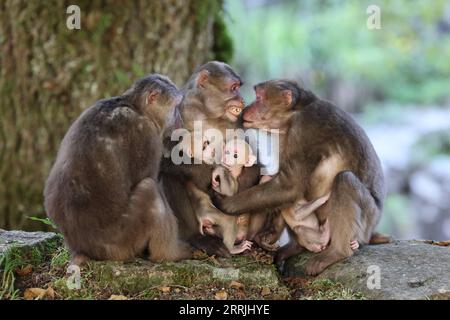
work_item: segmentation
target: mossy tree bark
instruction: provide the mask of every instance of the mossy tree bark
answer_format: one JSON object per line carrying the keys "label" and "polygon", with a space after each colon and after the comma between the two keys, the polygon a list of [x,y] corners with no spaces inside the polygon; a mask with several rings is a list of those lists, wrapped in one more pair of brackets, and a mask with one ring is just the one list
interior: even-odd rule
{"label": "mossy tree bark", "polygon": [[[42,193],[44,182],[54,159],[60,142],[69,125],[82,111],[99,99],[120,94],[137,78],[151,72],[166,73],[177,85],[182,85],[195,66],[214,58],[226,59],[230,57],[231,45],[221,17],[222,1],[182,0],[152,1],[139,0],[129,1],[64,1],[54,0],[48,1],[2,0],[0,4],[0,216],[0,228],[36,228],[26,216],[44,216]],[[67,6],[77,4],[81,10],[81,30],[69,30],[66,26]]]}

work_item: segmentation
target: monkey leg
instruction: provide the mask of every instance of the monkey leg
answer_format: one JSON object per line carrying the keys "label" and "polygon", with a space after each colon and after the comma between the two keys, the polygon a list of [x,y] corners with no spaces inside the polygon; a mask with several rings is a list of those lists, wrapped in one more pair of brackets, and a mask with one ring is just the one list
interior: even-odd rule
{"label": "monkey leg", "polygon": [[351,171],[342,171],[334,178],[330,197],[326,205],[317,210],[317,215],[321,221],[329,220],[331,238],[329,246],[325,250],[310,258],[305,267],[307,275],[317,275],[330,265],[353,255],[353,251],[349,244],[354,240],[356,240],[363,244],[367,244],[375,227],[378,222],[380,215],[380,211],[375,202],[370,192],[362,182]]}

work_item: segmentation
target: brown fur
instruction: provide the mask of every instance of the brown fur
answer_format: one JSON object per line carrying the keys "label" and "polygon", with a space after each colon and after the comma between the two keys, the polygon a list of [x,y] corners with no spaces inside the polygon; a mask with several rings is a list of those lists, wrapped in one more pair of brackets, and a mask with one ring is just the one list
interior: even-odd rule
{"label": "brown fur", "polygon": [[[299,87],[293,81],[273,80],[259,84],[255,88],[257,100],[247,107],[243,117],[245,127],[268,128],[277,128],[284,133],[280,148],[280,171],[271,181],[254,187],[230,197],[216,199],[215,203],[217,207],[226,213],[236,215],[246,212],[255,213],[264,210],[284,209],[289,207],[299,200],[311,201],[331,191],[331,196],[327,203],[316,211],[317,216],[322,224],[327,218],[330,224],[331,240],[327,249],[311,258],[306,267],[307,274],[316,275],[328,266],[354,254],[348,243],[355,239],[362,244],[368,243],[380,218],[385,194],[384,180],[380,163],[375,151],[364,131],[347,113],[328,102],[319,99],[312,93]],[[278,260],[282,260],[300,250],[298,245],[289,244],[280,250]]]}
{"label": "brown fur", "polygon": [[[203,130],[214,128],[225,134],[225,129],[233,129],[238,127],[238,119],[229,109],[234,106],[243,106],[243,101],[238,88],[242,82],[239,76],[226,64],[213,61],[205,64],[196,69],[184,88],[184,98],[174,119],[174,126],[166,131],[165,146],[168,151],[176,144],[170,141],[170,135],[177,125],[192,131],[196,120],[202,120]],[[223,256],[229,256],[229,252],[220,238],[200,234],[195,205],[185,187],[187,181],[192,181],[199,190],[207,193],[211,193],[211,177],[214,166],[206,164],[186,164],[176,165],[172,163],[171,159],[167,157],[163,159],[160,178],[166,195],[179,221],[182,238],[187,240],[194,246],[212,255]],[[259,176],[259,167],[246,169],[246,173],[242,179],[248,174],[252,176]],[[238,87],[233,89],[233,85]]]}
{"label": "brown fur", "polygon": [[78,119],[72,124],[62,142],[54,165],[47,180],[44,192],[47,214],[59,227],[75,262],[81,263],[87,258],[99,260],[130,260],[136,256],[146,254],[152,261],[175,260],[190,257],[190,248],[178,239],[177,222],[157,184],[157,176],[163,149],[161,135],[167,117],[181,96],[174,84],[166,77],[158,75],[151,75],[138,81],[126,92],[120,96],[99,101],[80,115]]}

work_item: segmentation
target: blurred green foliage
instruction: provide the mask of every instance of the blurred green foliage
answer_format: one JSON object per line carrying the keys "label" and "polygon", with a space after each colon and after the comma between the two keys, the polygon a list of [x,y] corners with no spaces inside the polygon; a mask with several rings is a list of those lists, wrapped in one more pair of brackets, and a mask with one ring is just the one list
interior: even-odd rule
{"label": "blurred green foliage", "polygon": [[[309,86],[326,97],[332,81],[345,82],[370,93],[368,100],[390,100],[402,103],[438,104],[448,100],[450,85],[450,4],[447,0],[425,1],[389,0],[365,1],[335,1],[327,0],[317,1],[309,0],[297,1],[227,0],[226,7],[230,17],[228,23],[235,45],[235,63],[248,83],[253,84],[269,78],[282,77],[301,79],[305,86]],[[366,12],[368,6],[374,4],[381,8],[381,30],[369,30],[365,24],[369,16]],[[247,86],[246,97],[251,95],[251,86]]]}

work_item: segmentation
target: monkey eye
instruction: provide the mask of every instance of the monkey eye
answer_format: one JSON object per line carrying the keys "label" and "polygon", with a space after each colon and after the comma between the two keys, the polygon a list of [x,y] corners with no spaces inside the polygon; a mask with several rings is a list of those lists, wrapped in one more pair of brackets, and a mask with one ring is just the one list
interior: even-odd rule
{"label": "monkey eye", "polygon": [[233,157],[236,159],[238,158],[238,154],[236,152]]}

